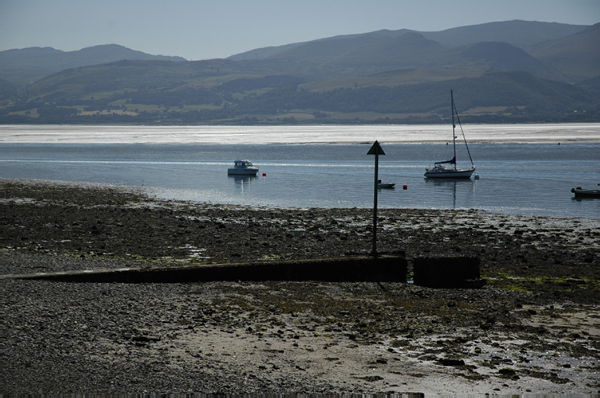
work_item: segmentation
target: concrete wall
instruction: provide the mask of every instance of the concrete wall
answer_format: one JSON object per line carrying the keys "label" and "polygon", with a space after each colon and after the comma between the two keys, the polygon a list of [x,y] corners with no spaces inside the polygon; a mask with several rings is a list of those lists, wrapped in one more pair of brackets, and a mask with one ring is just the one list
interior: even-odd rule
{"label": "concrete wall", "polygon": [[399,256],[383,256],[376,259],[369,257],[357,257],[295,261],[277,261],[237,264],[207,265],[135,269],[78,271],[47,274],[25,275],[12,276],[22,278],[56,280],[78,282],[111,282],[134,283],[180,283],[200,281],[261,281],[274,280],[297,281],[351,281],[406,282],[407,265],[406,258]]}

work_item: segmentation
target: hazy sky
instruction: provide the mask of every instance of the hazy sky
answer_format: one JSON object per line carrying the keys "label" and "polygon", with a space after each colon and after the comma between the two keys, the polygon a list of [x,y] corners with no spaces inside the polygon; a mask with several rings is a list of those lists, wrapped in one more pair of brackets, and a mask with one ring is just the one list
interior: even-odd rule
{"label": "hazy sky", "polygon": [[600,0],[92,0],[0,0],[0,50],[31,47],[52,47],[66,52],[101,44],[116,44],[155,55],[178,55],[190,60],[222,58],[257,48],[306,41],[345,34],[362,33],[385,29],[411,29],[419,31],[438,31],[454,27],[515,19],[585,25],[591,25],[600,22]]}

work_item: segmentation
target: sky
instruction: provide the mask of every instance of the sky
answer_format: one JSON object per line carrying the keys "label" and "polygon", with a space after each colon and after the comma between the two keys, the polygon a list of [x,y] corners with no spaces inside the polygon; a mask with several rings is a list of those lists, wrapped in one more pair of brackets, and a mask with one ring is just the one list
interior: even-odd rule
{"label": "sky", "polygon": [[154,55],[180,56],[190,60],[222,58],[254,49],[307,41],[340,35],[371,32],[383,29],[410,29],[418,31],[439,31],[455,27],[516,19],[531,21],[554,22],[578,25],[591,25],[600,22],[600,0],[92,0],[0,0],[0,51],[17,48],[38,47],[50,47],[64,51],[73,51],[92,46],[106,44],[116,44]]}

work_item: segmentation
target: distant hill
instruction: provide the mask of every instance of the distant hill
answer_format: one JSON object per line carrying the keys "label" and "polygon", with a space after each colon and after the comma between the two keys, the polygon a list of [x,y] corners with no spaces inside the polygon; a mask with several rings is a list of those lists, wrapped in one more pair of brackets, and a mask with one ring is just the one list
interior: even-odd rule
{"label": "distant hill", "polygon": [[37,47],[0,51],[0,77],[5,79],[18,86],[24,86],[42,78],[69,68],[100,64],[122,60],[163,60],[179,62],[186,60],[181,57],[159,56],[147,54],[139,51],[135,51],[119,45],[111,44],[85,48],[77,51],[65,52],[48,47],[44,48]]}
{"label": "distant hill", "polygon": [[228,59],[236,61],[249,60],[257,60],[277,56],[277,54],[300,47],[308,43],[315,43],[327,41],[343,41],[361,37],[365,35],[371,36],[396,37],[411,31],[406,29],[402,29],[400,30],[382,30],[364,34],[359,34],[341,35],[305,42],[295,43],[279,46],[274,46],[255,49],[228,57]]}
{"label": "distant hill", "polygon": [[476,65],[484,65],[492,69],[501,70],[514,70],[527,71],[538,77],[550,80],[560,81],[564,81],[568,80],[564,73],[551,67],[546,65],[523,50],[503,42],[482,42],[460,47],[457,48],[462,59]]}
{"label": "distant hill", "polygon": [[[213,124],[378,123],[440,123],[448,117],[448,91],[454,88],[464,123],[473,122],[498,123],[600,121],[600,94],[582,87],[539,79],[527,72],[517,71],[483,72],[473,69],[470,77],[463,77],[469,70],[454,70],[449,72],[446,79],[429,79],[420,70],[389,72],[383,74],[361,77],[361,85],[353,84],[322,90],[310,90],[320,82],[305,82],[299,77],[267,74],[269,70],[259,67],[241,67],[245,62],[215,60],[180,63],[157,61],[121,61],[109,64],[67,70],[37,82],[28,88],[25,101],[0,109],[0,123],[112,123]],[[410,77],[421,76],[422,80],[415,83]],[[404,80],[411,84],[399,84]],[[108,74],[114,79],[105,79]]]}
{"label": "distant hill", "polygon": [[588,28],[566,37],[544,42],[531,47],[529,51],[535,57],[546,64],[568,75],[580,77],[592,77],[600,75],[600,22]]}
{"label": "distant hill", "polygon": [[327,79],[342,76],[355,76],[375,74],[391,70],[406,69],[459,68],[476,66],[484,70],[496,69],[503,70],[524,70],[542,78],[560,81],[568,80],[565,74],[544,64],[524,51],[507,43],[497,42],[482,42],[463,46],[448,48],[435,41],[425,38],[421,33],[406,31],[398,35],[384,35],[380,32],[332,40],[311,42],[289,47],[284,51],[279,51],[256,62],[262,62],[272,68],[277,68],[286,72],[300,75],[309,80]]}
{"label": "distant hill", "polygon": [[446,46],[451,47],[465,45],[480,42],[504,42],[519,48],[525,49],[531,46],[548,41],[561,39],[575,34],[589,27],[585,25],[575,25],[529,21],[516,20],[512,21],[496,22],[453,28],[437,32],[420,32],[424,37],[438,42]]}
{"label": "distant hill", "polygon": [[[582,26],[520,21],[510,21],[450,29],[443,32],[417,32],[409,30],[382,30],[363,34],[345,35],[276,47],[257,49],[225,59],[186,61],[181,58],[152,56],[115,45],[94,47],[67,53],[49,48],[34,48],[0,52],[0,123],[91,123],[200,124],[417,123],[447,123],[449,89],[454,88],[464,122],[495,123],[550,122],[600,122],[600,93],[598,51],[600,25]],[[36,80],[32,77],[55,71]]]}
{"label": "distant hill", "polygon": [[429,40],[417,33],[408,31],[399,36],[383,36],[377,33],[363,35],[356,37],[316,41],[303,44],[255,62],[260,62],[267,66],[302,76],[310,80],[315,80],[339,76],[366,75],[396,69],[440,66],[446,48],[434,41]]}
{"label": "distant hill", "polygon": [[[574,25],[554,23],[515,20],[513,21],[495,22],[454,28],[436,32],[416,32],[428,39],[436,42],[446,47],[454,47],[483,42],[504,42],[519,48],[525,49],[538,44],[553,40],[558,40],[575,34],[589,27],[585,25]],[[358,39],[364,36],[396,38],[410,31],[406,29],[398,30],[384,30],[368,33],[337,36],[308,42],[256,49],[228,57],[232,60],[243,60],[248,59],[255,60],[273,57],[280,53],[285,52],[310,43],[316,43],[324,41],[334,41]]]}
{"label": "distant hill", "polygon": [[[456,28],[438,32],[417,32],[404,29],[394,31],[384,30],[362,34],[339,36],[307,42],[254,50],[229,57],[230,60],[247,60],[262,61],[275,68],[285,69],[286,73],[295,73],[309,80],[331,79],[337,76],[366,75],[399,69],[422,68],[428,69],[449,67],[456,68],[476,65],[482,69],[524,70],[544,79],[576,82],[590,77],[590,67],[580,72],[581,68],[558,67],[558,65],[572,63],[589,64],[590,53],[597,54],[597,41],[587,38],[591,35],[579,35],[589,30],[588,26],[519,21],[508,21]],[[551,44],[570,40],[581,41],[570,53],[554,53]],[[543,48],[548,48],[546,58],[553,61],[548,64],[524,50],[538,45],[540,53]],[[552,54],[556,54],[556,59],[551,58]]]}

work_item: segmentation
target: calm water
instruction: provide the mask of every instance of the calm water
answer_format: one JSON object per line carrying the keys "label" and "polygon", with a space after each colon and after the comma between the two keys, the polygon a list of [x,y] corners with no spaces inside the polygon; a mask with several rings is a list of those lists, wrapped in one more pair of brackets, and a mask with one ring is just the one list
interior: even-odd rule
{"label": "calm water", "polygon": [[[0,178],[28,178],[113,184],[127,186],[145,186],[151,193],[163,198],[215,203],[281,207],[373,207],[374,157],[366,155],[372,143],[336,144],[266,144],[254,145],[184,144],[20,143],[0,142]],[[600,181],[600,143],[473,143],[470,147],[480,178],[464,181],[442,181],[428,180],[423,177],[424,169],[435,161],[452,158],[451,147],[444,142],[423,144],[386,144],[381,142],[386,156],[380,156],[379,175],[384,182],[396,182],[397,189],[379,191],[379,208],[475,208],[499,213],[567,217],[600,218],[600,200],[574,200],[570,188],[578,186],[595,188]],[[236,158],[249,158],[260,168],[259,177],[229,177],[226,172]],[[459,151],[459,159],[468,159],[465,153]]]}

